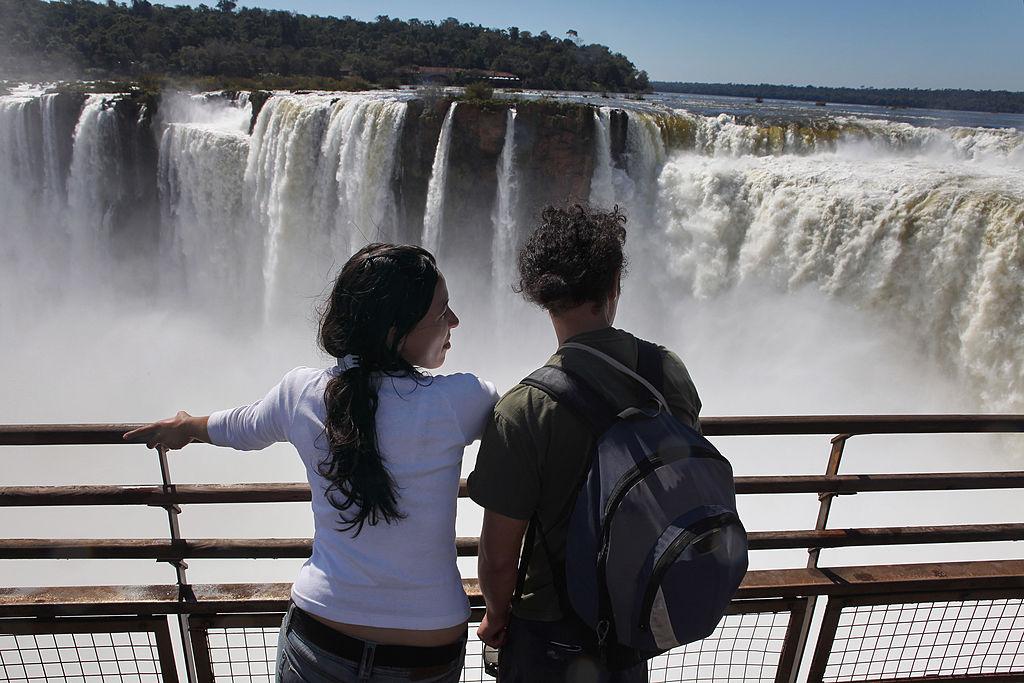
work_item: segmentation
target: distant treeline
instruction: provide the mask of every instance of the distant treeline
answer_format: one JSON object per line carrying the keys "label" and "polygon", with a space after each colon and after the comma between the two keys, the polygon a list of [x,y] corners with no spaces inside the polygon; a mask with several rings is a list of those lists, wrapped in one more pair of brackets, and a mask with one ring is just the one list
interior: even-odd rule
{"label": "distant treeline", "polygon": [[[542,31],[536,35],[516,27],[490,29],[449,18],[439,23],[414,19],[404,21],[381,15],[373,22],[237,7],[233,0],[220,0],[215,7],[164,6],[140,0],[128,4],[107,0],[104,5],[86,0],[0,0],[0,78],[138,78],[145,75],[163,75],[249,79],[295,77],[311,79],[361,79],[375,83],[416,82],[420,77],[411,73],[409,67],[422,66],[507,72],[518,75],[521,87],[559,89],[641,91],[648,89],[647,75],[622,55],[597,44],[583,44],[574,30],[559,38]],[[442,75],[458,80],[458,74]]]}
{"label": "distant treeline", "polygon": [[667,82],[653,81],[650,85],[655,91],[693,94],[840,103],[892,107],[908,107],[932,109],[1013,113],[1024,113],[1024,92],[949,89],[935,90],[900,88],[850,88],[761,84],[735,84]]}

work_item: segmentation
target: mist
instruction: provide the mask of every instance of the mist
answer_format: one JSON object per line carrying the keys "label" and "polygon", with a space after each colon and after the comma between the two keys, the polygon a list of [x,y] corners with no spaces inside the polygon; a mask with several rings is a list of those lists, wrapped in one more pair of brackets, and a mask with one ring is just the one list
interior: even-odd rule
{"label": "mist", "polygon": [[[673,349],[689,367],[708,416],[874,413],[960,413],[1022,410],[1020,214],[1023,210],[1020,134],[923,132],[865,123],[847,143],[755,154],[755,127],[690,115],[702,142],[691,148],[666,148],[655,115],[636,112],[621,165],[598,150],[591,200],[625,208],[630,263],[616,325]],[[159,177],[148,224],[114,211],[133,179],[121,153],[101,144],[109,110],[100,98],[85,101],[72,133],[69,175],[62,184],[47,180],[43,117],[36,133],[29,116],[44,116],[39,96],[0,98],[0,137],[11,141],[0,158],[0,321],[1,423],[144,422],[184,409],[197,415],[258,400],[293,366],[334,364],[315,347],[317,308],[333,274],[374,225],[384,236],[400,234],[389,187],[407,96],[273,97],[250,135],[248,101],[183,95],[168,99],[154,124]],[[493,247],[468,255],[440,244],[439,261],[461,322],[443,372],[474,372],[506,390],[546,360],[557,344],[545,314],[514,295],[510,262],[491,263],[494,254],[509,254],[531,228],[535,213],[516,218],[515,158],[504,158],[504,210],[475,217],[481,231],[501,227]],[[1019,469],[1021,437],[971,436],[855,437],[848,446],[844,473]],[[100,447],[8,448],[0,451],[4,485],[143,484],[160,480],[155,455],[136,445]],[[1016,493],[863,494],[836,502],[833,525],[862,526],[1015,521]],[[4,508],[0,523],[9,537],[163,537],[167,521],[161,508]],[[287,445],[247,454],[193,444],[170,458],[175,483],[302,482],[305,472]],[[308,537],[312,533],[308,504],[187,506],[180,520],[185,537]],[[3,562],[6,585],[170,583],[171,567],[143,561]],[[739,474],[823,473],[830,444],[824,436],[715,438]],[[748,530],[814,527],[816,496],[742,497],[740,511]],[[1013,556],[1007,544],[827,551],[827,561],[848,563]],[[300,561],[190,561],[193,582],[289,581]],[[802,566],[806,552],[755,552],[753,567]],[[458,535],[478,535],[481,511],[467,499],[459,503]],[[445,183],[437,174],[431,178],[443,238]],[[475,559],[459,560],[464,576],[475,576]],[[472,471],[475,446],[467,451],[463,472]],[[332,167],[305,163],[330,155]],[[514,145],[520,129],[514,127],[503,142]]]}

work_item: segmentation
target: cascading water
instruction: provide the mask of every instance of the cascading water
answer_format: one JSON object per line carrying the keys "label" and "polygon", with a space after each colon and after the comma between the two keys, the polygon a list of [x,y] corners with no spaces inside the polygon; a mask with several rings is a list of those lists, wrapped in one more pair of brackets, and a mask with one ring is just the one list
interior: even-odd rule
{"label": "cascading water", "polygon": [[517,229],[518,179],[515,164],[515,131],[516,109],[509,107],[506,117],[506,129],[500,158],[498,164],[498,184],[497,195],[492,216],[493,228],[491,258],[493,281],[496,288],[503,289],[514,280],[514,275],[518,233]]}
{"label": "cascading water", "polygon": [[[613,109],[593,109],[594,160],[587,193],[593,205],[620,205],[627,215],[633,276],[623,314],[668,332],[678,306],[713,304],[746,287],[794,300],[808,291],[869,315],[941,364],[993,408],[1024,406],[1024,304],[1021,292],[1024,137],[1019,131],[960,127],[940,129],[854,117],[795,118],[783,121],[630,109],[613,134]],[[218,94],[166,97],[153,130],[159,135],[160,283],[208,307],[261,307],[263,320],[320,294],[332,270],[366,241],[400,239],[404,225],[419,225],[399,213],[422,210],[422,243],[436,251],[445,239],[444,209],[449,155],[456,141],[454,102],[444,114],[417,210],[412,189],[397,190],[400,178],[414,175],[402,144],[409,104],[401,95],[383,94],[274,95],[264,105],[251,135],[246,134],[251,114],[247,99]],[[85,97],[73,136],[61,127],[55,94],[0,97],[0,183],[5,201],[0,209],[10,238],[2,246],[5,263],[30,263],[33,250],[43,249],[53,263],[62,263],[59,245],[43,246],[42,234],[67,236],[73,248],[72,266],[95,277],[118,268],[110,246],[123,238],[112,234],[125,201],[126,179],[139,171],[126,166],[124,127],[108,94]],[[513,276],[514,251],[530,229],[518,132],[523,123],[508,109],[490,218],[489,260],[496,298]],[[60,217],[41,219],[47,209]],[[64,135],[70,152],[60,152]]]}
{"label": "cascading water", "polygon": [[264,248],[265,313],[268,317],[281,312],[280,300],[319,295],[330,274],[352,251],[369,241],[392,238],[396,234],[394,201],[389,184],[394,171],[396,148],[407,104],[373,96],[330,97],[319,95],[273,97],[263,108],[253,131],[244,179],[251,198],[252,218],[263,224]]}
{"label": "cascading water", "polygon": [[88,96],[75,130],[71,164],[68,182],[68,223],[72,265],[78,277],[90,280],[110,266],[106,258],[114,225],[113,214],[115,206],[122,201],[123,175],[132,171],[123,167],[121,153],[122,138],[119,134],[116,115],[110,104],[110,96],[98,94]]}
{"label": "cascading water", "polygon": [[591,206],[607,208],[615,204],[614,170],[611,152],[610,115],[610,107],[599,107],[594,110],[593,114],[595,129],[595,162],[589,200]]}
{"label": "cascading water", "polygon": [[269,317],[280,310],[278,300],[289,295],[309,295],[307,286],[312,277],[323,281],[330,265],[323,262],[323,255],[330,253],[330,235],[321,229],[327,217],[320,213],[326,202],[316,190],[322,189],[317,180],[325,171],[320,164],[320,148],[332,104],[326,97],[310,96],[275,97],[266,103],[253,131],[244,179],[252,202],[252,214],[260,221],[264,238],[263,274],[265,286],[265,315]]}
{"label": "cascading water", "polygon": [[424,214],[422,240],[422,245],[433,253],[438,253],[443,216],[446,173],[454,114],[458,102],[453,102],[449,107],[442,125],[434,157],[428,189],[426,206]]}
{"label": "cascading water", "polygon": [[[13,389],[0,396],[0,410],[9,422],[142,421],[190,408],[201,414],[255,399],[293,365],[331,363],[314,352],[313,306],[339,264],[367,240],[408,239],[414,232],[433,248],[457,245],[442,264],[450,278],[453,305],[463,320],[444,371],[471,370],[507,388],[544,359],[556,343],[544,314],[512,301],[513,255],[536,221],[536,188],[552,177],[578,173],[585,182],[559,184],[605,208],[617,203],[626,211],[630,264],[617,324],[677,350],[693,372],[708,414],[1024,411],[1024,247],[1024,135],[1014,130],[939,129],[852,117],[768,121],[655,110],[599,108],[578,117],[588,128],[559,128],[527,105],[499,115],[449,108],[441,122],[404,93],[275,94],[264,103],[251,133],[249,100],[219,94],[165,97],[151,128],[136,128],[160,143],[154,165],[132,164],[125,132],[137,125],[137,109],[111,107],[117,96],[97,95],[70,100],[42,94],[0,97],[0,359],[0,373]],[[192,447],[174,463],[179,481],[296,481],[304,476],[287,449],[258,458]],[[84,476],[79,451],[4,471],[15,484],[139,483],[151,477],[150,462],[97,452]],[[128,181],[149,172],[160,193],[153,242],[129,247],[160,278],[157,290],[122,276],[126,255],[113,249],[147,227],[124,219]],[[242,535],[303,536],[308,510],[250,519],[197,513],[189,528],[196,537]],[[733,439],[727,443],[738,472],[818,469],[821,454],[764,452],[760,439],[749,459]],[[4,527],[21,536],[58,536],[71,527],[82,537],[109,534],[109,517],[91,520],[76,510],[74,524],[37,531],[8,516]],[[216,581],[287,580],[294,572],[258,563],[234,563]],[[453,226],[444,217],[466,211],[461,190],[475,181],[487,187],[477,223]],[[33,568],[7,578],[10,585],[58,583],[59,570]],[[479,512],[460,503],[460,535],[479,533]],[[97,563],[75,572],[74,583],[111,583]],[[39,372],[59,361],[60,391],[40,389]],[[39,280],[66,283],[70,264],[91,276],[65,287],[39,288]],[[939,463],[931,450],[918,461],[932,467],[959,467],[961,450]],[[485,267],[455,278],[465,253]],[[70,238],[80,247],[70,262],[59,249]],[[574,134],[586,145],[558,146]],[[487,163],[472,164],[477,144]],[[143,582],[166,582],[156,571]]]}
{"label": "cascading water", "polygon": [[164,270],[164,283],[182,288],[198,301],[207,302],[219,309],[260,302],[262,290],[261,260],[263,239],[258,223],[248,217],[244,177],[245,165],[249,150],[249,139],[244,133],[219,130],[195,124],[170,124],[163,133],[160,150],[159,181],[163,227],[161,248],[170,267]]}
{"label": "cascading water", "polygon": [[61,142],[62,132],[59,125],[58,114],[58,94],[45,94],[40,99],[42,123],[43,179],[44,203],[52,207],[56,206],[57,211],[61,210],[65,201],[66,187],[61,151]]}
{"label": "cascading water", "polygon": [[[42,200],[39,183],[41,166],[39,157],[40,133],[37,101],[29,97],[0,97],[0,195],[4,200],[0,210],[5,234],[15,237],[19,226],[31,224],[35,216],[35,209]],[[14,253],[8,253],[15,246],[4,239],[5,244],[0,247],[0,254],[7,254],[5,260],[14,258]]]}
{"label": "cascading water", "polygon": [[337,159],[335,181],[337,185],[335,217],[335,253],[353,253],[368,242],[394,241],[397,234],[397,218],[394,198],[390,191],[390,180],[394,172],[396,149],[407,108],[406,103],[377,99],[359,98],[336,110],[324,139],[325,168],[330,168],[332,159]]}
{"label": "cascading water", "polygon": [[859,122],[848,136],[841,127],[824,152],[815,152],[804,144],[797,154],[753,156],[760,147],[753,129],[717,117],[704,121],[695,151],[675,153],[660,172],[656,222],[663,231],[664,267],[685,290],[708,301],[747,281],[764,282],[786,293],[809,287],[861,309],[872,311],[950,369],[994,408],[1013,410],[1024,404],[1024,309],[1020,276],[1024,271],[1024,192],[1021,188],[1019,154],[1024,136],[1015,131],[909,130],[907,125],[876,121]]}

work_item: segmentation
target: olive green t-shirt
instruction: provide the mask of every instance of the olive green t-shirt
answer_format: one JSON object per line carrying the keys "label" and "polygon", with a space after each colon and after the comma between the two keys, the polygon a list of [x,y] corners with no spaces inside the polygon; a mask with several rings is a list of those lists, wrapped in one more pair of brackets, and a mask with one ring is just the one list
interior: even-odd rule
{"label": "olive green t-shirt", "polygon": [[[483,435],[475,467],[468,480],[469,497],[484,508],[515,519],[530,520],[536,511],[551,555],[551,562],[563,565],[568,522],[572,512],[576,487],[589,464],[594,438],[591,428],[567,407],[562,406],[542,390],[519,384],[506,393],[496,406]],[[607,398],[619,410],[649,402],[651,393],[634,379],[600,359],[582,351],[568,349],[551,357],[546,364],[565,367]],[[551,622],[562,617],[549,563],[540,535],[536,535],[521,600],[512,608],[517,617]],[[686,367],[675,354],[662,348],[664,379],[663,393],[674,416],[699,431],[700,400]],[[578,335],[568,340],[595,348],[636,371],[638,359],[638,346],[635,336],[620,330],[608,328]]]}

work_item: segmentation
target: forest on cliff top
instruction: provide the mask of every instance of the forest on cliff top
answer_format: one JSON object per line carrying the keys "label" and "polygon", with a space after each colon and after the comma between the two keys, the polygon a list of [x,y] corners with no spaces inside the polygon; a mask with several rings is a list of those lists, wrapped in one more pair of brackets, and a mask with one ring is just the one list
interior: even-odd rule
{"label": "forest on cliff top", "polygon": [[[543,31],[537,34],[514,27],[495,30],[449,18],[439,22],[396,19],[381,15],[374,21],[301,15],[291,12],[238,7],[233,0],[220,0],[215,7],[164,6],[143,0],[131,0],[129,4],[108,0],[103,5],[89,0],[0,0],[0,79],[103,79],[169,76],[222,79],[259,79],[271,82],[287,79],[311,87],[336,87],[340,82],[356,88],[364,82],[391,86],[420,80],[411,67],[447,67],[453,69],[510,72],[519,78],[519,87],[578,90],[645,91],[648,87],[648,75],[623,56],[600,44],[583,44],[573,30],[558,38]],[[448,74],[453,83],[474,78],[474,74]]]}

